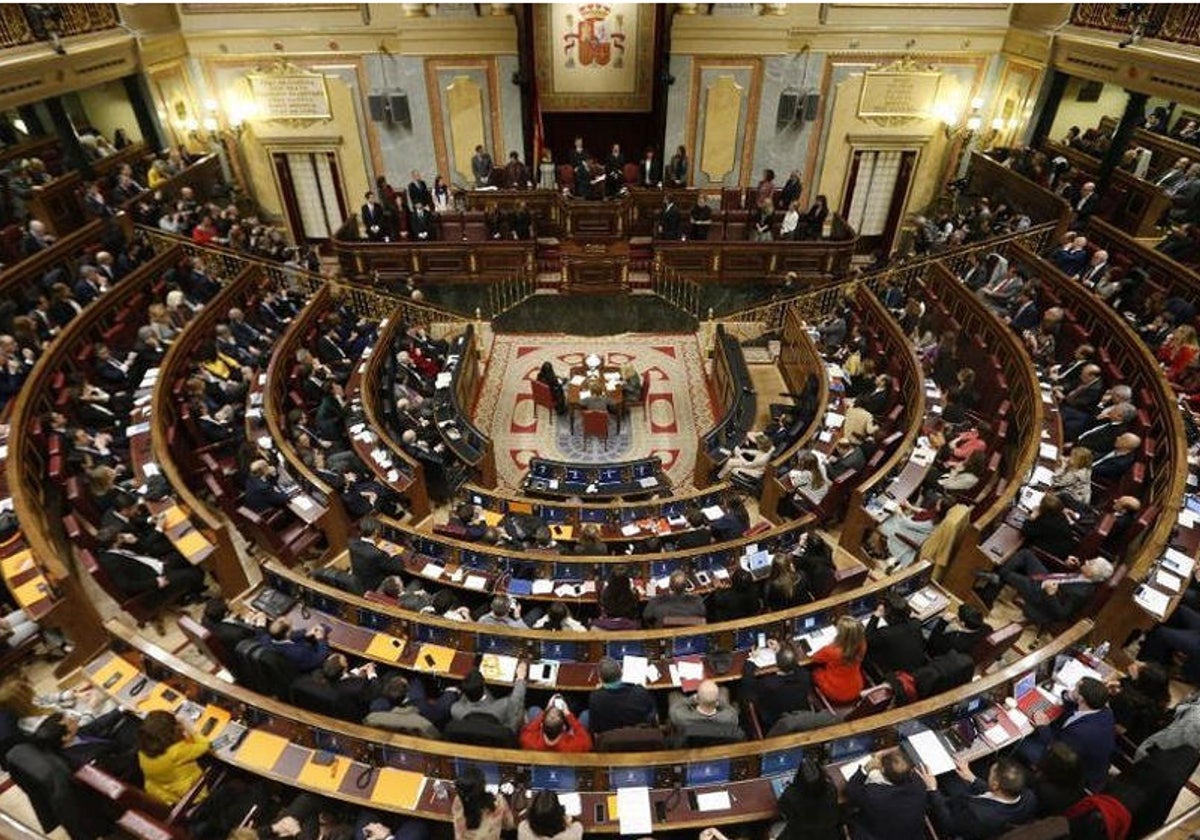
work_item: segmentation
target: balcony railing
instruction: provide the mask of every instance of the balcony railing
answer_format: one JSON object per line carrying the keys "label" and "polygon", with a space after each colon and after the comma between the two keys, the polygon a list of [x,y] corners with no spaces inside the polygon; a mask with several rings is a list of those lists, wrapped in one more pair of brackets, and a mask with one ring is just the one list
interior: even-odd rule
{"label": "balcony railing", "polygon": [[0,4],[0,48],[8,48],[61,38],[69,37],[118,27],[119,19],[115,4],[81,3],[77,4]]}
{"label": "balcony railing", "polygon": [[[1146,37],[1189,45],[1200,45],[1200,5],[1192,3],[1166,3],[1162,4],[1146,4],[1143,30]],[[1070,22],[1075,26],[1129,34],[1138,22],[1138,12],[1129,8],[1129,4],[1080,4],[1073,5]]]}

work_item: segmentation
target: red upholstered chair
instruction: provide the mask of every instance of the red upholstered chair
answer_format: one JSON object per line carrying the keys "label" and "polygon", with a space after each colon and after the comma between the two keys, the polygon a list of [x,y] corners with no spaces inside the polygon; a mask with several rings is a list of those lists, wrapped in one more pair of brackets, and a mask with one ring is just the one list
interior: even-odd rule
{"label": "red upholstered chair", "polygon": [[569,164],[561,164],[558,168],[558,182],[560,189],[564,189],[569,191],[574,195],[575,179],[575,172],[573,167]]}
{"label": "red upholstered chair", "polygon": [[541,406],[546,407],[549,411],[552,419],[555,411],[555,403],[551,387],[547,384],[538,380],[531,380],[532,395],[535,406],[535,417],[536,415],[536,407]]}
{"label": "red upholstered chair", "polygon": [[636,185],[638,182],[640,170],[638,163],[626,163],[623,168],[624,181],[626,185]]}
{"label": "red upholstered chair", "polygon": [[605,450],[607,446],[609,420],[608,413],[604,410],[584,410],[582,414],[583,422],[583,433],[585,444],[588,437],[600,437],[603,441]]}

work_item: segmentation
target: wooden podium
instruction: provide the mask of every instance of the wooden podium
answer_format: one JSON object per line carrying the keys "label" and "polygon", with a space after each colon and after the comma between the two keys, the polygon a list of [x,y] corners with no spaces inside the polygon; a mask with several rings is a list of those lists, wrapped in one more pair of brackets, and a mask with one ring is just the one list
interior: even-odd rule
{"label": "wooden podium", "polygon": [[628,293],[629,243],[617,242],[610,244],[586,244],[569,241],[563,243],[560,291],[565,294],[599,294]]}

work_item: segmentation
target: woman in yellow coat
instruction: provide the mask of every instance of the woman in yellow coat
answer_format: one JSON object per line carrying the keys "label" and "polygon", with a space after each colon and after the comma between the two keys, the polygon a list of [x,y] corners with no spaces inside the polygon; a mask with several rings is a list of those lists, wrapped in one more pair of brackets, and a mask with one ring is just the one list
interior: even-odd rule
{"label": "woman in yellow coat", "polygon": [[175,717],[166,711],[156,710],[149,713],[142,722],[137,735],[138,759],[144,778],[146,793],[171,807],[182,799],[201,778],[203,771],[197,760],[208,752],[211,745],[208,740],[185,732]]}

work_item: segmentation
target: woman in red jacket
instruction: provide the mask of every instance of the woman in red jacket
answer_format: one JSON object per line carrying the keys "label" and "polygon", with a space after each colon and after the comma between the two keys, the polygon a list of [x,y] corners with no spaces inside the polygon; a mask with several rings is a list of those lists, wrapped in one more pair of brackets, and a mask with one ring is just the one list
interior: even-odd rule
{"label": "woman in red jacket", "polygon": [[1200,345],[1195,328],[1189,324],[1184,324],[1177,327],[1160,346],[1157,352],[1157,357],[1167,368],[1168,378],[1174,379],[1181,376],[1193,359],[1200,355]]}
{"label": "woman in red jacket", "polygon": [[835,640],[813,654],[813,679],[820,692],[832,703],[841,705],[856,702],[864,686],[864,680],[861,667],[866,651],[865,631],[861,622],[850,616],[843,616],[837,620]]}

